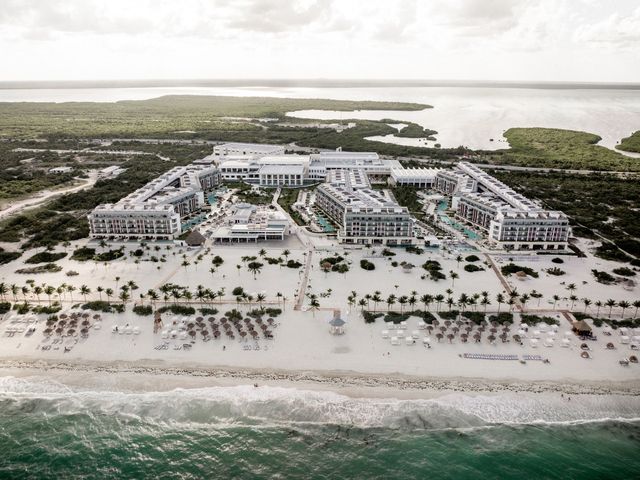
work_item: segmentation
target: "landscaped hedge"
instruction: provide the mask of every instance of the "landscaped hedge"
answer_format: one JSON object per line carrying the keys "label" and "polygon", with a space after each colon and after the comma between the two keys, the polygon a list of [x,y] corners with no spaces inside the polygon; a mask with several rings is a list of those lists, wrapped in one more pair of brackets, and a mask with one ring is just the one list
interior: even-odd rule
{"label": "landscaped hedge", "polygon": [[65,252],[50,252],[44,251],[36,254],[25,260],[25,263],[33,264],[42,263],[47,263],[54,262],[63,258],[67,255]]}

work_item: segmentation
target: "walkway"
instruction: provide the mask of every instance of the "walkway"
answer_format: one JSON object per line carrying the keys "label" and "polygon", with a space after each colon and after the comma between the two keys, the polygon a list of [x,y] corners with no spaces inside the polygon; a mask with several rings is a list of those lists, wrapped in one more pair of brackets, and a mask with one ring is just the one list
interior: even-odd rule
{"label": "walkway", "polygon": [[308,248],[306,257],[306,261],[305,268],[300,285],[294,308],[294,310],[300,310],[304,301],[311,265],[313,253],[313,248]]}

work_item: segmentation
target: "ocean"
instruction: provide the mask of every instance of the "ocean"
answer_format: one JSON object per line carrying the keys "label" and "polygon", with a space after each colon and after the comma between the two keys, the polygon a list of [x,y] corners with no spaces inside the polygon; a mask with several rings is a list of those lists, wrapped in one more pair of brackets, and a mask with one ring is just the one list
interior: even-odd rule
{"label": "ocean", "polygon": [[343,120],[353,118],[376,120],[391,118],[401,121],[409,121],[437,131],[436,141],[425,143],[421,140],[408,138],[374,138],[378,140],[411,145],[431,145],[438,143],[445,148],[463,145],[473,149],[492,150],[509,147],[502,134],[510,127],[543,127],[579,130],[602,136],[601,145],[612,149],[623,138],[640,129],[640,90],[636,87],[590,87],[584,84],[554,86],[545,84],[538,85],[504,86],[463,84],[459,85],[405,86],[347,86],[349,84],[300,86],[265,82],[265,85],[235,86],[231,84],[217,84],[157,86],[119,86],[98,87],[91,85],[82,88],[60,85],[56,88],[49,88],[46,83],[39,89],[35,83],[28,88],[18,83],[8,86],[0,82],[0,102],[62,102],[79,101],[113,102],[121,100],[141,100],[167,95],[213,95],[343,99],[417,102],[431,105],[435,108],[412,112],[369,111],[349,112],[307,111],[292,114],[304,118]]}
{"label": "ocean", "polygon": [[37,378],[0,377],[0,478],[120,479],[125,478],[237,478],[242,479],[275,478],[331,479],[338,478],[385,479],[496,479],[545,478],[570,479],[637,479],[640,468],[640,401],[637,397],[581,395],[570,400],[557,394],[449,394],[429,400],[405,400],[347,397],[336,393],[261,386],[216,387],[148,392],[134,392],[84,389]]}

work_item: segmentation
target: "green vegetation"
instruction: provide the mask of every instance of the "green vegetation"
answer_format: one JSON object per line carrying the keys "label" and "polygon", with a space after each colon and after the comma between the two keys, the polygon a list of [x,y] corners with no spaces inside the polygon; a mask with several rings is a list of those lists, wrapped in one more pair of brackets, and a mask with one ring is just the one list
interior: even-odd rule
{"label": "green vegetation", "polygon": [[513,322],[513,314],[509,312],[501,312],[499,313],[490,315],[489,317],[489,321],[494,322],[492,321],[496,321],[500,324],[502,324],[506,322],[510,324],[514,323]]}
{"label": "green vegetation", "polygon": [[418,200],[417,192],[421,190],[419,188],[410,186],[402,185],[400,186],[392,186],[390,189],[398,204],[407,208],[413,216],[419,219],[423,219],[425,215],[424,211],[422,209],[422,205]]}
{"label": "green vegetation", "polygon": [[558,257],[555,257],[550,261],[557,264],[561,264],[565,262],[564,261],[563,259]]}
{"label": "green vegetation", "polygon": [[340,256],[336,254],[336,256],[331,257],[327,257],[320,260],[319,264],[323,271],[328,272],[330,271],[340,273],[345,273],[349,271],[349,267],[345,261],[344,257]]}
{"label": "green vegetation", "polygon": [[296,269],[301,267],[302,265],[302,263],[298,261],[291,259],[287,261],[286,266],[289,268]]}
{"label": "green vegetation", "polygon": [[399,132],[395,134],[397,137],[414,138],[425,138],[429,140],[435,140],[434,134],[437,134],[437,131],[426,128],[424,128],[417,124],[413,123],[409,123],[406,127],[402,128]]}
{"label": "green vegetation", "polygon": [[365,323],[374,323],[377,318],[384,316],[384,313],[380,312],[379,312],[362,311],[362,314],[365,321]]}
{"label": "green vegetation", "polygon": [[554,318],[546,316],[541,317],[536,315],[522,314],[521,317],[521,322],[531,327],[537,324],[544,323],[548,325],[559,325],[559,321]]}
{"label": "green vegetation", "polygon": [[92,301],[82,304],[81,308],[85,310],[89,310],[100,311],[106,313],[113,313],[115,312],[120,313],[124,312],[124,305],[120,304],[112,304],[106,301],[99,301]]}
{"label": "green vegetation", "polygon": [[596,145],[601,138],[594,134],[578,131],[544,128],[511,128],[504,133],[512,149],[485,154],[485,159],[491,163],[566,169],[575,169],[629,171],[640,171],[640,162],[636,159],[625,156],[608,148]]}
{"label": "green vegetation", "polygon": [[0,314],[4,314],[10,311],[11,309],[11,303],[9,302],[0,302]]}
{"label": "green vegetation", "polygon": [[237,190],[235,194],[241,202],[257,205],[266,205],[271,203],[274,194],[257,189],[254,189],[252,185],[240,182],[235,182],[226,185],[228,188],[232,188]]}
{"label": "green vegetation", "polygon": [[375,264],[365,259],[361,259],[360,264],[361,268],[365,270],[374,270],[375,268]]}
{"label": "green vegetation", "polygon": [[161,307],[158,311],[161,313],[164,313],[168,311],[176,315],[194,315],[196,312],[195,308],[189,306],[181,305],[173,304],[175,305],[169,305]]}
{"label": "green vegetation", "polygon": [[482,271],[486,270],[482,267],[472,264],[468,264],[464,266],[464,270],[471,273],[472,272]]}
{"label": "green vegetation", "polygon": [[476,255],[472,254],[465,257],[465,261],[470,262],[476,262],[480,260],[480,258]]}
{"label": "green vegetation", "polygon": [[153,312],[153,308],[149,305],[135,305],[132,309],[132,311],[138,315],[143,316],[148,316],[152,314]]}
{"label": "green vegetation", "polygon": [[599,271],[593,268],[592,273],[598,283],[601,283],[607,285],[612,284],[617,282],[616,278],[607,272],[603,271]]}
{"label": "green vegetation", "polygon": [[34,274],[49,273],[53,273],[61,271],[62,267],[53,263],[46,263],[48,264],[39,265],[35,267],[25,268],[20,269],[16,270],[16,273],[21,274]]}
{"label": "green vegetation", "polygon": [[96,252],[95,248],[85,247],[80,247],[74,251],[70,259],[78,261],[85,261],[92,260],[94,257]]}
{"label": "green vegetation", "polygon": [[31,264],[44,263],[49,263],[54,262],[63,258],[67,255],[65,252],[52,252],[44,251],[36,254],[25,260],[25,263]]}
{"label": "green vegetation", "polygon": [[620,144],[616,146],[617,149],[630,152],[640,152],[640,130],[636,131],[630,136],[622,139]]}
{"label": "green vegetation", "polygon": [[525,273],[525,274],[534,278],[538,278],[539,275],[536,271],[529,267],[520,266],[513,263],[508,264],[501,267],[501,273],[506,276],[510,276],[510,275],[521,271]]}
{"label": "green vegetation", "polygon": [[447,277],[441,272],[442,268],[439,262],[435,260],[429,260],[421,266],[429,273],[431,280],[435,281],[442,280]]}
{"label": "green vegetation", "polygon": [[574,234],[591,239],[608,239],[610,243],[605,242],[595,254],[606,259],[621,261],[631,261],[632,257],[619,250],[620,248],[632,255],[640,258],[640,243],[635,239],[640,238],[640,224],[637,220],[637,207],[640,203],[640,183],[637,178],[620,176],[602,173],[585,175],[556,172],[545,173],[508,171],[496,170],[491,173],[527,197],[539,200],[549,208],[562,211],[569,215]]}
{"label": "green vegetation", "polygon": [[293,204],[296,202],[299,193],[303,189],[282,189],[280,195],[278,199],[278,203],[291,217],[298,225],[306,225],[307,223],[297,211],[292,208]]}
{"label": "green vegetation", "polygon": [[613,273],[617,275],[628,277],[636,276],[636,272],[633,270],[627,267],[621,267],[613,269]]}
{"label": "green vegetation", "polygon": [[218,313],[218,309],[216,308],[207,307],[203,307],[198,309],[199,313],[203,315],[214,315]]}
{"label": "green vegetation", "polygon": [[551,275],[557,276],[561,276],[565,274],[566,272],[563,270],[557,267],[554,267],[547,269],[546,272]]}
{"label": "green vegetation", "polygon": [[20,257],[23,254],[20,252],[8,252],[3,250],[5,249],[0,248],[0,265],[8,263]]}

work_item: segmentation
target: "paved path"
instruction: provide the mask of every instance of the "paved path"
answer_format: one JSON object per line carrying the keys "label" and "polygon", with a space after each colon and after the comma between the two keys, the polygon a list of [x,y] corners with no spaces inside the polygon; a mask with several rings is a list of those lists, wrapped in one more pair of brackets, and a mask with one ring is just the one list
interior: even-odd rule
{"label": "paved path", "polygon": [[313,249],[309,248],[307,251],[305,269],[301,281],[295,305],[293,310],[300,310],[304,301],[312,260],[313,254]]}

